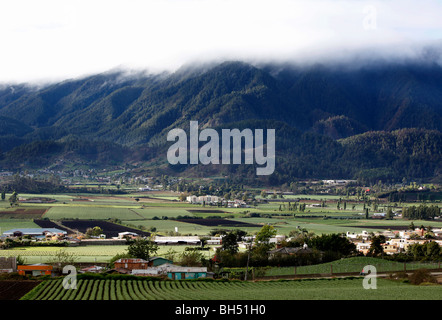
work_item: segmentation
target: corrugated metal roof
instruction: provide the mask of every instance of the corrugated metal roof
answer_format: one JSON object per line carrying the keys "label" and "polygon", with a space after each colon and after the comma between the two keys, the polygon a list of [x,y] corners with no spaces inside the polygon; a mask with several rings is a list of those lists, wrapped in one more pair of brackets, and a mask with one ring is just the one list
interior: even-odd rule
{"label": "corrugated metal roof", "polygon": [[139,269],[132,270],[133,275],[135,273],[142,274],[140,273],[151,274],[164,274],[170,272],[186,273],[199,272],[199,273],[203,272],[207,272],[207,268],[205,267],[195,267],[179,266],[171,264],[165,264],[155,267],[151,267],[144,269],[139,270]]}
{"label": "corrugated metal roof", "polygon": [[14,229],[10,229],[2,233],[5,235],[12,235],[16,232],[20,232],[26,235],[40,235],[44,233],[42,232],[59,233],[65,234],[68,232],[55,228],[18,228]]}
{"label": "corrugated metal roof", "polygon": [[143,259],[133,258],[122,258],[114,262],[117,263],[147,263],[149,262]]}
{"label": "corrugated metal roof", "polygon": [[157,242],[166,242],[170,243],[179,242],[196,242],[194,243],[200,242],[200,238],[197,236],[178,236],[174,237],[155,237],[154,241]]}
{"label": "corrugated metal roof", "polygon": [[195,272],[207,272],[207,268],[205,267],[172,267],[167,269],[167,272],[186,272],[190,273]]}

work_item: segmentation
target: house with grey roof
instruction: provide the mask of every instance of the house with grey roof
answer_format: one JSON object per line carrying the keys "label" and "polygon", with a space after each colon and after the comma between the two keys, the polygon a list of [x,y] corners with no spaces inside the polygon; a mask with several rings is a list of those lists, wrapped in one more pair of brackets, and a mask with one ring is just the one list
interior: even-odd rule
{"label": "house with grey roof", "polygon": [[280,255],[284,256],[291,255],[305,254],[309,254],[313,253],[313,250],[307,247],[309,246],[305,245],[301,247],[283,247],[275,249],[268,251],[269,257],[270,258]]}
{"label": "house with grey roof", "polygon": [[44,238],[48,235],[66,235],[67,233],[66,231],[58,229],[59,228],[17,228],[15,229],[11,229],[4,232],[3,233],[3,237],[15,237],[30,236],[34,238]]}

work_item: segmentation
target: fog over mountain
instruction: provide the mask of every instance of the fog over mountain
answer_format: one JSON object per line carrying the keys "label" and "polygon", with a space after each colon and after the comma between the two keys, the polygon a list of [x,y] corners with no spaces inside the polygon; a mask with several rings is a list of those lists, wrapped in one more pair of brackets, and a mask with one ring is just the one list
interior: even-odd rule
{"label": "fog over mountain", "polygon": [[358,0],[278,0],[274,1],[252,0],[213,0],[209,1],[191,0],[140,0],[128,1],[117,0],[105,1],[68,0],[62,1],[44,0],[37,2],[30,0],[17,1],[5,0],[0,3],[0,28],[2,32],[2,45],[5,49],[0,52],[0,83],[18,83],[31,81],[58,82],[64,79],[100,73],[118,66],[160,72],[165,70],[174,72],[183,65],[195,61],[203,62],[240,60],[248,63],[288,61],[303,64],[348,61],[351,56],[358,60],[386,58],[396,60],[422,56],[422,48],[435,44],[442,39],[442,25],[441,21],[442,5],[438,0],[415,1],[411,0]]}

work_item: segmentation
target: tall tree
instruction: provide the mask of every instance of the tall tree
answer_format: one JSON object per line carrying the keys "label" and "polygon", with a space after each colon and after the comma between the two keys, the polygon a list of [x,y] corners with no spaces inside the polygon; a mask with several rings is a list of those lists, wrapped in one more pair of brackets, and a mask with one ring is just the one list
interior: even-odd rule
{"label": "tall tree", "polygon": [[371,242],[371,244],[367,254],[370,256],[377,257],[375,256],[383,255],[384,251],[382,244],[384,244],[386,240],[385,236],[381,235],[376,236],[372,237]]}
{"label": "tall tree", "polygon": [[154,254],[158,251],[158,245],[153,242],[153,241],[146,239],[140,239],[142,238],[134,240],[134,242],[129,245],[128,249],[128,253],[132,256],[136,258],[147,260]]}
{"label": "tall tree", "polygon": [[386,215],[386,217],[388,220],[392,220],[393,218],[393,211],[391,207],[388,207]]}
{"label": "tall tree", "polygon": [[14,205],[18,205],[18,196],[17,192],[14,191],[11,196],[10,196],[8,200],[9,200],[10,206],[13,207]]}
{"label": "tall tree", "polygon": [[237,237],[235,233],[232,231],[233,232],[229,232],[223,236],[222,241],[222,250],[226,251],[232,254],[234,254],[238,252],[239,248],[237,241]]}

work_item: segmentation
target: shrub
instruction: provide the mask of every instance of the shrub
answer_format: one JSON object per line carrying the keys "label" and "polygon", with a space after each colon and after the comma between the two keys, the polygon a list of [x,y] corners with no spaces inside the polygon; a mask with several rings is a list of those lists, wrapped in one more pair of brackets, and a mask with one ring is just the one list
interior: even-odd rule
{"label": "shrub", "polygon": [[423,283],[437,283],[437,281],[435,277],[430,274],[429,270],[425,269],[418,269],[413,272],[409,277],[410,284],[419,285]]}

